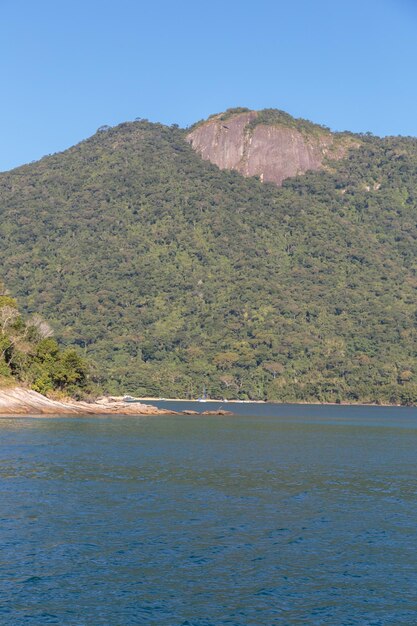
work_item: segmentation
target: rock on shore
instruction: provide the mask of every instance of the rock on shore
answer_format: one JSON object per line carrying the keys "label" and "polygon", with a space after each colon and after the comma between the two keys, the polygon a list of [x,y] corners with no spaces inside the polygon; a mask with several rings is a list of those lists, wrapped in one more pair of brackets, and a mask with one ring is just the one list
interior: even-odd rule
{"label": "rock on shore", "polygon": [[49,399],[37,392],[20,387],[12,387],[10,388],[0,389],[0,415],[78,415],[93,414],[152,415],[171,414],[174,412],[156,408],[147,404],[137,403],[127,404],[121,401],[113,401],[110,399],[104,398],[93,403],[72,401],[68,402],[62,402]]}

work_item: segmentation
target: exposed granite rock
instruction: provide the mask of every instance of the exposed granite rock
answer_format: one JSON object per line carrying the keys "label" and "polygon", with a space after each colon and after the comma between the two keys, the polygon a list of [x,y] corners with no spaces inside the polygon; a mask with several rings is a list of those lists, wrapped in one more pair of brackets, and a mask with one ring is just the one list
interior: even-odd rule
{"label": "exposed granite rock", "polygon": [[209,160],[220,168],[236,170],[245,176],[259,176],[261,180],[275,183],[279,186],[287,178],[313,170],[322,169],[324,160],[328,156],[336,160],[344,157],[348,148],[334,138],[338,136],[320,127],[313,133],[304,132],[296,128],[282,124],[250,124],[259,116],[255,110],[230,116],[225,120],[222,115],[215,116],[197,126],[187,135],[187,139],[203,159]]}
{"label": "exposed granite rock", "polygon": [[68,415],[103,414],[142,415],[151,415],[172,414],[174,411],[163,410],[152,406],[139,403],[128,404],[123,402],[112,401],[112,402],[104,401],[93,403],[71,401],[69,402],[61,402],[52,400],[34,391],[19,387],[0,389],[0,415]]}

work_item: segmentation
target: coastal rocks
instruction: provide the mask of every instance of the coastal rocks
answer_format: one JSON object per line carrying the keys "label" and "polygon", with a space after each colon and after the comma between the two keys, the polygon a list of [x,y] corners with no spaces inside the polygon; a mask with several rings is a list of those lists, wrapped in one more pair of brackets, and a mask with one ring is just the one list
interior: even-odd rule
{"label": "coastal rocks", "polygon": [[86,415],[99,415],[103,414],[124,415],[155,415],[172,414],[173,412],[140,403],[136,403],[129,405],[120,401],[100,401],[93,403],[72,401],[62,402],[49,399],[42,395],[34,391],[19,387],[14,387],[10,388],[0,389],[0,415]]}

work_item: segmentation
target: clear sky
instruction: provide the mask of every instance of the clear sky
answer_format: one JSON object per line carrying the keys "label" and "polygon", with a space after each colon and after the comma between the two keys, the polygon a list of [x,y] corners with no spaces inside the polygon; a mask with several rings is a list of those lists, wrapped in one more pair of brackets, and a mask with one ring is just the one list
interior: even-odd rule
{"label": "clear sky", "polygon": [[392,134],[417,135],[417,0],[170,0],[0,0],[0,64],[2,91],[0,102],[0,171],[66,148],[91,135],[102,124],[112,125],[139,117],[184,126],[230,107],[277,108],[328,126],[335,130],[369,131],[381,135]]}

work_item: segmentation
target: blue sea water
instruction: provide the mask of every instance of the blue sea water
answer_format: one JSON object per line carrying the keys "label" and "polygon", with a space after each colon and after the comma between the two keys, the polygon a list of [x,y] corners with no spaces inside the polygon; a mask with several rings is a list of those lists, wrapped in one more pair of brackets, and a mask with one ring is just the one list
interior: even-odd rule
{"label": "blue sea water", "polygon": [[161,626],[358,625],[416,625],[417,617],[417,410],[379,407],[228,405],[238,415],[229,417],[166,417],[0,418],[0,624],[7,626],[55,624],[85,626],[148,624]]}

